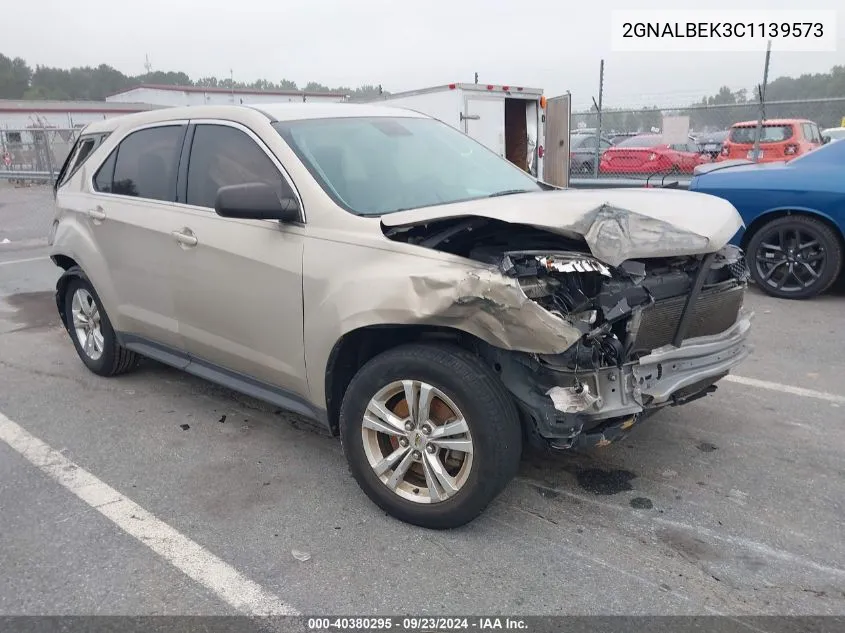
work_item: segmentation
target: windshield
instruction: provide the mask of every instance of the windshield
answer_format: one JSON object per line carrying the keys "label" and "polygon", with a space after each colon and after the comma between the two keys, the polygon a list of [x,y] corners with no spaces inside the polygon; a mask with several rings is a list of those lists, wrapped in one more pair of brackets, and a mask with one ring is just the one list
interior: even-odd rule
{"label": "windshield", "polygon": [[542,190],[535,180],[526,173],[454,128],[433,119],[394,117],[358,117],[275,122],[274,127],[291,147],[325,191],[344,208],[358,215],[375,216],[398,211],[508,193]]}
{"label": "windshield", "polygon": [[[782,142],[792,137],[793,133],[793,129],[791,125],[768,125],[764,124],[762,127],[760,141],[762,143],[771,143]],[[745,126],[741,127],[734,127],[731,131],[730,136],[730,140],[735,143],[744,144],[752,144],[755,142],[756,126]]]}

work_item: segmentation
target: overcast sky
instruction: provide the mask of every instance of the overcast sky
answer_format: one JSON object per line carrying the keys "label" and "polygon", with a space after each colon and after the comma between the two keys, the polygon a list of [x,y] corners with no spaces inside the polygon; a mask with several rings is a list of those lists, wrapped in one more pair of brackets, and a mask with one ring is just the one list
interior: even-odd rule
{"label": "overcast sky", "polygon": [[[290,78],[302,86],[312,80],[331,86],[379,83],[392,92],[458,81],[471,82],[476,70],[482,82],[540,87],[550,96],[571,90],[575,107],[586,105],[597,92],[599,60],[605,58],[605,105],[612,106],[684,103],[715,91],[722,85],[751,88],[762,79],[763,53],[614,53],[610,51],[610,12],[614,9],[698,9],[702,8],[783,9],[840,9],[841,0],[734,0],[663,0],[600,0],[558,1],[466,0],[222,0],[41,0],[38,4],[4,1],[1,53],[25,58],[29,63],[65,67],[106,63],[130,75],[144,72],[145,55],[149,54],[154,70],[181,70],[195,79],[205,75],[228,76],[231,67],[237,80]],[[789,53],[772,50],[771,77],[828,71],[834,64],[845,64],[845,24],[837,29],[837,53]]]}

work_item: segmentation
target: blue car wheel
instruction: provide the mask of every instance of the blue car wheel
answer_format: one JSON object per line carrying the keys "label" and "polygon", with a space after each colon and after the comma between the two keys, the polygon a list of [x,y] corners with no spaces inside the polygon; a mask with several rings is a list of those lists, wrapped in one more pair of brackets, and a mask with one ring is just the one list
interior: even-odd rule
{"label": "blue car wheel", "polygon": [[837,235],[823,222],[807,216],[785,216],[773,220],[760,227],[751,238],[746,249],[750,274],[757,285],[766,293],[779,298],[806,299],[824,292],[835,282],[842,268],[842,245]]}

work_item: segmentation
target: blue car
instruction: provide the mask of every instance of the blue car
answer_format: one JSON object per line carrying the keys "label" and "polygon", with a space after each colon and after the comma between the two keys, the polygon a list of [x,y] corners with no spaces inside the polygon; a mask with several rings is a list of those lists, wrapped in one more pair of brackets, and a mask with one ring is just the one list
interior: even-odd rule
{"label": "blue car", "polygon": [[745,250],[750,274],[756,284],[768,294],[780,298],[803,299],[815,296],[827,290],[837,279],[842,271],[845,242],[845,142],[832,142],[788,162],[755,164],[749,161],[728,161],[699,166],[696,170],[690,184],[690,190],[719,196],[731,202],[740,212],[746,227],[735,235],[731,242]]}

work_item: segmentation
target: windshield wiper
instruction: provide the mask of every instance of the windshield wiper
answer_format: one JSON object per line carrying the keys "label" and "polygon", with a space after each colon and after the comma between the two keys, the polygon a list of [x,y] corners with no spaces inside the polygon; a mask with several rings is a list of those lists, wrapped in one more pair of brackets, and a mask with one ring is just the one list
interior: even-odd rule
{"label": "windshield wiper", "polygon": [[510,190],[505,190],[493,193],[487,196],[488,198],[517,194],[524,193],[528,193],[530,190],[522,189],[514,189]]}

